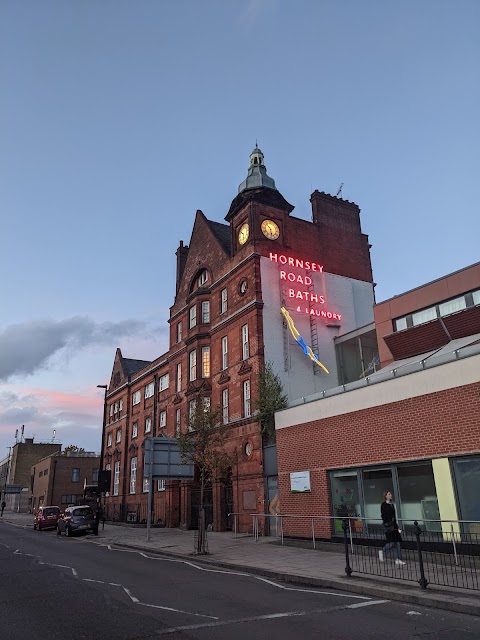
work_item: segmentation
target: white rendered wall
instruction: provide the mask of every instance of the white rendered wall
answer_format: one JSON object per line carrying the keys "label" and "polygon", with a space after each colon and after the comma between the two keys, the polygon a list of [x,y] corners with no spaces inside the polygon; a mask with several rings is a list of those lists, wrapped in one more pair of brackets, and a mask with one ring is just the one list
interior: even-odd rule
{"label": "white rendered wall", "polygon": [[[270,361],[281,380],[290,401],[316,393],[339,385],[334,338],[363,326],[372,322],[374,297],[372,284],[332,274],[308,271],[275,263],[268,258],[262,257],[260,261],[262,286],[264,329],[265,361]],[[296,291],[308,291],[308,286],[298,283],[286,282],[280,279],[280,271],[287,271],[303,278],[308,275],[312,279],[313,293],[324,298],[325,303],[311,303],[311,307],[319,312],[326,311],[342,315],[338,327],[328,327],[327,323],[337,322],[333,320],[315,316],[314,321],[317,329],[318,349],[314,349],[320,360],[329,371],[329,375],[319,369],[304,353],[291,334],[284,326],[283,317],[280,311],[282,304],[288,309],[297,329],[308,346],[312,346],[312,334],[309,315],[304,310],[310,306],[308,301],[289,297],[289,289]],[[314,366],[319,370],[314,376]]]}

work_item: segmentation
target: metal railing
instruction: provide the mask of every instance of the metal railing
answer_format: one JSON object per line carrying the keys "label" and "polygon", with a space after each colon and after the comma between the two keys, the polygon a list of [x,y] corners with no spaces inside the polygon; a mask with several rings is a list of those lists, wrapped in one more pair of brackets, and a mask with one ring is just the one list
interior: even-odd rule
{"label": "metal railing", "polygon": [[[316,549],[319,543],[342,543],[342,551],[345,556],[345,572],[349,577],[353,572],[418,582],[423,589],[432,584],[480,591],[480,521],[446,520],[416,520],[398,519],[401,531],[400,558],[395,557],[396,547],[384,547],[387,543],[385,531],[381,519],[354,517],[312,516],[301,516],[290,514],[256,514],[252,516],[252,535],[256,542],[261,536],[261,531],[269,529],[271,537],[276,537],[282,545],[304,543],[310,539],[312,548]],[[237,513],[234,519],[234,537],[238,536]],[[378,553],[383,551],[383,557]]]}

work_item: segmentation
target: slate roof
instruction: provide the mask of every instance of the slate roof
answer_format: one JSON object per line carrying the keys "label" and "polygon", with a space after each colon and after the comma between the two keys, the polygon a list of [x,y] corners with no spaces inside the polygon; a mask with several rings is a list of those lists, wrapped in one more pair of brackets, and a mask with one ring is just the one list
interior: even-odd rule
{"label": "slate roof", "polygon": [[218,240],[225,252],[229,255],[231,250],[231,234],[230,225],[226,225],[222,223],[207,220],[209,226],[212,231]]}
{"label": "slate roof", "polygon": [[134,359],[124,358],[122,356],[122,361],[124,372],[126,376],[131,376],[133,375],[145,367],[151,364],[151,361],[138,360]]}
{"label": "slate roof", "polygon": [[225,220],[230,221],[238,210],[239,211],[250,199],[261,204],[269,205],[278,209],[291,213],[294,208],[282,195],[279,191],[266,187],[260,187],[258,188],[245,190],[238,194],[233,200]]}

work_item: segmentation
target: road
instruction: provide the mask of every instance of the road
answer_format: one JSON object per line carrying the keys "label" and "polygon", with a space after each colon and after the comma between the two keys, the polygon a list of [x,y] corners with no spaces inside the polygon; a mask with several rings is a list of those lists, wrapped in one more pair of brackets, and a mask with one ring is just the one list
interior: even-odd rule
{"label": "road", "polygon": [[146,640],[166,636],[180,640],[295,639],[309,640],[378,639],[472,640],[480,637],[480,618],[397,603],[376,599],[340,592],[298,587],[251,575],[203,567],[195,561],[176,560],[130,550],[123,550],[101,545],[101,539],[91,536],[70,538],[60,537],[53,531],[35,532],[29,527],[0,522],[0,637],[11,640],[38,638],[79,640],[84,639]]}

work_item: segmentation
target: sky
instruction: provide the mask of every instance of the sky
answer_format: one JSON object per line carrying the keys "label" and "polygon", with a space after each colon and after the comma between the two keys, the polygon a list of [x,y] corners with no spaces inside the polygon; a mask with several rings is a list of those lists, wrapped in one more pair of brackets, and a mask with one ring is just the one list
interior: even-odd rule
{"label": "sky", "polygon": [[196,210],[221,223],[245,176],[256,139],[264,154],[267,171],[298,217],[311,220],[310,193],[316,189],[335,195],[343,184],[341,196],[360,205],[363,232],[369,235],[378,302],[479,261],[480,218],[478,208],[480,129],[480,3],[476,0],[362,0],[84,0],[2,0],[0,4],[0,294],[0,459],[7,455],[17,429],[37,441],[53,441],[99,452],[104,394],[96,385],[108,383],[117,346],[125,357],[151,360],[168,350],[168,319],[175,292],[175,252],[181,239],[188,245]]}

